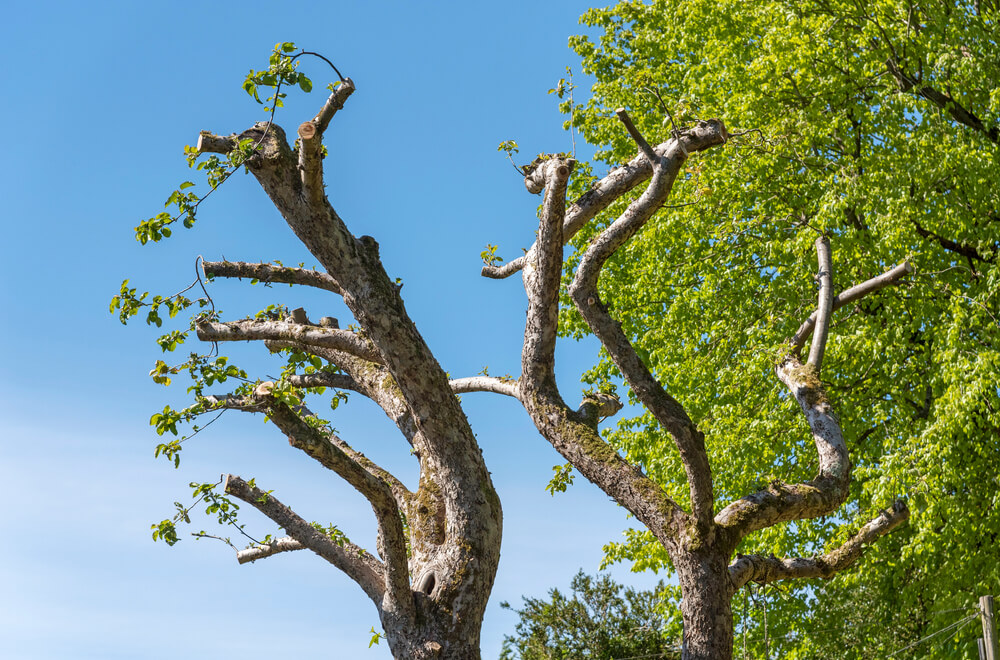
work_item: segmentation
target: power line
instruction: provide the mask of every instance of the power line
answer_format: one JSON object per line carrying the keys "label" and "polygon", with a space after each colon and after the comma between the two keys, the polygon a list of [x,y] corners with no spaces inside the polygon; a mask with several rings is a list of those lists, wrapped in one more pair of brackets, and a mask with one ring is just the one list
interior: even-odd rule
{"label": "power line", "polygon": [[979,618],[980,614],[977,607],[976,613],[968,616],[935,632],[920,639],[915,642],[892,653],[886,657],[891,657],[916,646],[926,641],[943,633],[956,628],[960,628],[971,621]]}

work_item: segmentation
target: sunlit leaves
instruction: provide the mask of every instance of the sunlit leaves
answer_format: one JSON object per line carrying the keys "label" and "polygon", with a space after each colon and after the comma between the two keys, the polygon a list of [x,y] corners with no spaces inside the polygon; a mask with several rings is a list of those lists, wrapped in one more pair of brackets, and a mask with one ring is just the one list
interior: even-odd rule
{"label": "sunlit leaves", "polygon": [[[251,70],[248,74],[243,84],[243,89],[259,103],[264,104],[271,103],[264,108],[270,110],[274,108],[282,107],[286,94],[280,92],[281,85],[297,85],[305,92],[309,92],[313,89],[311,80],[297,70],[297,55],[291,55],[296,49],[294,43],[288,42],[276,44],[269,61],[269,65],[267,69],[259,71]],[[260,100],[260,87],[274,88],[275,92],[265,100]]]}
{"label": "sunlit leaves", "polygon": [[[1000,63],[995,17],[981,16],[968,4],[762,2],[758,3],[657,0],[588,11],[581,20],[599,33],[570,40],[595,82],[592,99],[575,107],[575,121],[609,167],[634,156],[635,147],[611,113],[615,107],[630,107],[634,121],[651,142],[668,138],[671,121],[687,126],[696,118],[720,117],[734,135],[725,148],[691,156],[666,208],[608,264],[602,275],[601,293],[646,362],[706,433],[720,506],[771,479],[802,480],[815,475],[815,450],[800,415],[773,376],[773,359],[800,322],[815,308],[814,241],[819,230],[831,236],[837,290],[868,279],[909,258],[918,268],[904,283],[837,312],[822,377],[842,423],[854,466],[851,499],[835,518],[771,528],[754,535],[741,550],[800,555],[823,552],[898,496],[912,495],[914,512],[906,531],[894,533],[886,546],[900,550],[916,587],[900,592],[904,609],[925,627],[935,620],[917,601],[954,600],[960,583],[985,585],[998,574],[975,539],[999,533],[1000,521],[988,507],[997,485],[970,475],[1000,472],[996,447],[1000,332],[1000,229],[997,148],[987,134],[998,125],[997,85]],[[624,420],[608,437],[683,503],[687,489],[673,443],[650,417]],[[919,93],[902,89],[885,65],[890,56],[919,81],[949,95],[983,122],[984,131],[966,125]],[[648,562],[656,548],[636,534],[608,549],[608,558]],[[574,242],[578,251],[624,209],[625,199],[580,232]],[[888,581],[903,577],[876,543],[883,582],[869,593],[893,594]],[[949,581],[933,583],[930,563],[965,556],[967,566],[949,565]],[[569,308],[560,317],[560,330],[575,337],[587,332],[579,316]],[[620,377],[606,358],[586,375],[588,383],[615,381]],[[883,657],[891,647],[859,646],[859,657]],[[826,596],[849,600],[849,589],[836,596],[835,580],[825,587]],[[947,553],[937,539],[950,538]]]}

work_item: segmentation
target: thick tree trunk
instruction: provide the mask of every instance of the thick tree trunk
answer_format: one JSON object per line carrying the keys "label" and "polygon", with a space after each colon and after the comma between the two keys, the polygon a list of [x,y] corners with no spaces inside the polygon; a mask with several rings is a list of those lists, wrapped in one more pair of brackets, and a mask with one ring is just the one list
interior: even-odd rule
{"label": "thick tree trunk", "polygon": [[[481,618],[457,616],[421,593],[415,593],[416,617],[417,623],[383,612],[382,622],[385,638],[395,659],[402,660],[481,660],[480,645]],[[481,601],[475,609],[484,609],[488,592]]]}
{"label": "thick tree trunk", "polygon": [[673,559],[682,592],[681,609],[684,628],[682,660],[731,660],[733,643],[733,622],[731,608],[731,592],[726,555],[717,551],[708,551],[676,553]]}

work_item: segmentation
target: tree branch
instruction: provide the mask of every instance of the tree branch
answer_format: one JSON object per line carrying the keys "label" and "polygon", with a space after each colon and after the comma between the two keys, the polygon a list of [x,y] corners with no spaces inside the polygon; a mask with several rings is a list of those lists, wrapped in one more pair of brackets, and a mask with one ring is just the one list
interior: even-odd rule
{"label": "tree branch", "polygon": [[988,129],[977,116],[957,102],[953,97],[927,85],[920,85],[919,81],[905,73],[894,58],[888,58],[885,63],[889,71],[896,81],[901,91],[907,93],[913,93],[928,100],[935,106],[951,115],[954,120],[982,134],[995,144],[1000,144],[1000,130],[995,126]]}
{"label": "tree branch", "polygon": [[314,203],[321,203],[325,197],[324,190],[322,159],[322,136],[335,113],[342,108],[347,99],[355,90],[353,82],[348,79],[334,89],[321,110],[312,120],[302,123],[298,128],[300,143],[298,153],[298,164],[302,186],[306,198]]}
{"label": "tree branch", "polygon": [[473,392],[490,392],[500,394],[517,398],[519,390],[518,381],[486,376],[476,376],[449,380],[449,383],[453,392],[459,394]]}
{"label": "tree branch", "polygon": [[314,346],[339,350],[375,363],[382,363],[382,358],[369,342],[356,333],[344,330],[334,329],[283,321],[261,320],[247,320],[224,323],[219,323],[203,320],[196,324],[197,337],[204,341],[241,341],[266,340],[287,341],[302,346]]}
{"label": "tree branch", "polygon": [[820,374],[828,336],[833,303],[832,260],[829,239],[825,236],[820,236],[815,242],[819,267],[818,279],[820,287],[817,306],[815,327],[807,364],[813,367],[816,373]]}
{"label": "tree branch", "polygon": [[780,580],[800,578],[829,578],[852,565],[861,555],[866,546],[888,533],[907,520],[909,511],[905,503],[897,500],[891,510],[883,510],[878,517],[868,523],[854,536],[834,551],[826,554],[809,558],[795,558],[785,559],[757,555],[741,556],[729,566],[732,593],[751,581],[763,584]]}
{"label": "tree branch", "polygon": [[[272,400],[268,402],[268,416],[288,437],[290,445],[303,451],[344,479],[369,501],[377,518],[383,547],[382,551],[386,574],[386,584],[392,596],[405,611],[412,611],[412,600],[410,594],[406,537],[403,529],[400,513],[403,508],[397,500],[392,484],[384,478],[390,475],[334,436],[328,437],[306,423],[286,404]],[[403,485],[393,478],[399,489]]]}
{"label": "tree branch", "polygon": [[210,278],[216,277],[256,279],[265,282],[283,283],[305,285],[327,290],[337,294],[343,293],[340,287],[327,273],[306,269],[286,267],[263,263],[254,263],[221,261],[223,262],[203,262],[203,270],[206,276]]}
{"label": "tree branch", "polygon": [[773,482],[766,488],[731,503],[715,517],[715,522],[727,531],[732,548],[749,533],[783,522],[829,514],[840,506],[847,497],[850,478],[850,464],[846,445],[840,427],[815,371],[811,365],[803,365],[796,357],[789,355],[775,368],[779,379],[784,383],[798,403],[806,418],[816,446],[819,462],[819,473],[812,481],[796,484],[788,484],[778,481]]}
{"label": "tree branch", "polygon": [[962,255],[968,259],[988,263],[993,263],[996,259],[983,256],[978,249],[971,245],[954,241],[927,229],[914,219],[911,219],[917,232],[922,238],[932,240],[938,243],[944,249]]}
{"label": "tree branch", "polygon": [[201,131],[198,140],[196,147],[197,151],[204,153],[214,153],[227,154],[237,147],[238,142],[235,135],[225,136],[219,136],[207,131]]}
{"label": "tree branch", "polygon": [[540,215],[538,236],[535,253],[537,260],[524,270],[523,279],[529,303],[522,354],[522,379],[530,379],[535,383],[554,382],[554,355],[557,335],[559,295],[563,261],[563,246],[562,231],[566,200],[565,195],[567,182],[575,160],[553,157],[537,167],[533,173],[525,178],[526,182],[537,173],[544,179],[545,195]]}
{"label": "tree branch", "polygon": [[[568,242],[576,232],[599,213],[641,183],[651,177],[653,168],[645,154],[640,154],[621,167],[616,169],[594,184],[588,192],[580,196],[566,211],[563,228],[563,242]],[[499,266],[484,266],[481,274],[492,279],[504,279],[519,271],[529,262],[535,259],[533,252],[537,249],[533,245],[526,255]],[[688,131],[681,131],[680,144],[689,152],[701,151],[715,145],[702,142],[691,134],[709,122],[700,122],[700,126]],[[653,150],[657,157],[662,157],[672,148],[676,148],[675,140],[671,139],[656,146]],[[720,124],[722,131],[722,142],[728,140],[729,134]]]}
{"label": "tree branch", "polygon": [[289,536],[273,540],[274,541],[242,550],[237,552],[237,560],[239,564],[251,563],[257,560],[272,556],[280,553],[305,549],[307,547],[293,538]]}
{"label": "tree branch", "polygon": [[326,535],[316,529],[273,496],[249,484],[238,476],[226,475],[224,491],[251,505],[284,529],[292,538],[341,570],[355,581],[381,610],[385,588],[384,567],[373,556],[352,544],[339,545]]}
{"label": "tree branch", "polygon": [[326,372],[318,372],[310,374],[296,374],[289,377],[289,381],[294,387],[305,388],[330,387],[330,388],[351,390],[362,394],[366,394],[366,388],[363,388],[354,378],[347,374],[338,374]]}
{"label": "tree branch", "polygon": [[[833,298],[832,310],[836,310],[853,302],[869,294],[893,284],[914,270],[912,265],[907,259],[889,271],[846,290]],[[792,353],[798,355],[808,336],[814,329],[818,312],[814,312],[799,328],[792,339]]]}
{"label": "tree branch", "polygon": [[[618,322],[613,319],[600,299],[597,286],[601,269],[614,252],[634,236],[663,204],[689,151],[697,151],[726,142],[727,131],[720,121],[701,122],[697,129],[689,129],[672,141],[673,145],[657,163],[648,186],[641,196],[630,204],[624,213],[592,242],[584,254],[568,291],[584,319],[607,351],[635,394],[669,434],[673,437],[681,456],[689,483],[694,515],[701,531],[706,533],[712,522],[713,501],[711,472],[702,436],[679,403],[665,391],[640,358]],[[681,141],[689,141],[689,147],[681,148]]]}

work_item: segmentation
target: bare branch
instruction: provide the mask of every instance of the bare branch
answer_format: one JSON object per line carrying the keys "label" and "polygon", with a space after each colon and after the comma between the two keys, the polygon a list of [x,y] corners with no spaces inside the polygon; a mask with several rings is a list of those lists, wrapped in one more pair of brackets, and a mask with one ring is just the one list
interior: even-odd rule
{"label": "bare branch", "polygon": [[727,530],[732,548],[749,533],[782,522],[825,515],[835,511],[847,497],[851,471],[847,448],[840,426],[812,365],[804,365],[795,357],[789,354],[776,368],[779,379],[785,384],[803,411],[811,431],[819,458],[819,473],[812,481],[798,484],[787,484],[775,481],[766,488],[731,503],[715,517],[715,522]]}
{"label": "bare branch", "polygon": [[259,320],[247,320],[224,323],[218,323],[202,320],[196,326],[197,336],[204,341],[237,341],[272,340],[292,342],[300,346],[314,346],[339,350],[372,362],[381,363],[382,359],[369,342],[357,334],[350,331],[319,327],[283,321]]}
{"label": "bare branch", "polygon": [[[346,444],[334,436],[328,437],[309,425],[286,404],[276,401],[268,401],[269,419],[287,435],[291,445],[303,451],[348,482],[369,501],[377,518],[383,543],[387,586],[401,608],[412,609],[412,601],[410,597],[406,538],[400,517],[401,507],[391,486],[380,474],[373,474],[362,463],[375,466],[360,454],[352,450],[353,456],[348,454]],[[378,473],[389,474],[378,467]]]}
{"label": "bare branch", "polygon": [[995,144],[1000,144],[1000,130],[995,126],[987,129],[980,118],[957,102],[955,98],[928,85],[921,85],[919,81],[905,73],[893,58],[889,58],[885,61],[887,67],[902,92],[909,92],[926,99],[940,109],[948,113],[956,121],[980,133]]}
{"label": "bare branch", "polygon": [[[914,270],[912,264],[907,260],[887,272],[850,288],[842,292],[833,299],[832,310],[835,311],[869,294],[893,284]],[[792,352],[797,355],[800,351],[805,342],[806,338],[814,329],[818,313],[814,312],[799,328],[792,339]]]}
{"label": "bare branch", "polygon": [[301,388],[307,388],[328,387],[338,389],[344,389],[366,394],[366,388],[363,388],[354,378],[347,374],[337,374],[325,372],[318,372],[310,374],[297,374],[290,377],[289,381],[293,386]]}
{"label": "bare branch", "polygon": [[695,131],[688,131],[672,142],[673,147],[658,161],[649,184],[641,196],[630,204],[624,213],[592,242],[581,260],[568,292],[584,318],[622,373],[634,393],[674,439],[682,458],[688,478],[695,518],[701,530],[706,533],[712,522],[713,499],[711,473],[704,445],[704,439],[680,404],[664,390],[640,358],[618,322],[613,319],[600,299],[597,287],[601,269],[614,252],[634,236],[663,204],[686,157],[686,151],[677,146],[682,139],[689,140],[693,151],[725,143],[727,132],[720,121],[701,122]]}
{"label": "bare branch", "polygon": [[322,160],[322,136],[335,113],[342,108],[347,99],[355,90],[353,82],[348,78],[332,92],[323,107],[315,118],[300,125],[297,132],[300,139],[298,154],[298,165],[302,187],[306,199],[313,203],[320,203],[325,199]]}
{"label": "bare branch", "polygon": [[237,560],[239,564],[249,563],[284,552],[295,551],[307,548],[306,546],[291,537],[283,537],[261,545],[242,550],[237,552]]}
{"label": "bare branch", "polygon": [[238,476],[226,475],[224,491],[253,506],[281,527],[295,540],[341,570],[355,581],[365,592],[377,607],[381,608],[385,589],[384,568],[379,561],[359,547],[346,543],[342,546],[304,520],[273,496],[249,484]]}
{"label": "bare branch", "polygon": [[811,365],[817,374],[820,373],[829,331],[829,326],[833,302],[832,261],[829,239],[825,236],[820,236],[815,242],[819,266],[818,280],[820,287],[817,306],[815,327],[807,364]]}
{"label": "bare branch", "polygon": [[453,379],[449,381],[452,390],[455,394],[459,394],[473,392],[490,392],[509,396],[517,398],[519,390],[518,381],[486,376],[476,376],[457,379]]}
{"label": "bare branch", "polygon": [[339,85],[335,88],[328,98],[321,110],[312,121],[316,125],[317,131],[321,136],[324,133],[333,117],[344,105],[346,101],[353,93],[356,89],[352,79],[348,77]]}
{"label": "bare branch", "polygon": [[218,277],[255,279],[266,282],[306,285],[327,290],[339,294],[343,293],[340,287],[328,274],[317,271],[301,268],[286,267],[263,263],[254,263],[221,261],[223,262],[203,262],[203,269],[206,277]]}
{"label": "bare branch", "polygon": [[624,125],[629,134],[637,145],[641,153],[644,155],[651,165],[655,166],[659,161],[659,157],[641,134],[634,124],[624,108],[618,108],[615,111],[617,117]]}
{"label": "bare branch", "polygon": [[809,558],[797,558],[783,559],[772,556],[751,555],[739,557],[729,568],[732,593],[751,581],[763,584],[780,580],[799,578],[829,578],[852,565],[861,555],[866,547],[904,522],[909,516],[909,511],[905,503],[897,500],[891,510],[883,510],[878,517],[868,523],[854,536],[834,551],[826,554]]}
{"label": "bare branch", "polygon": [[213,134],[207,131],[202,131],[199,136],[196,148],[199,152],[206,153],[215,153],[228,154],[236,148],[238,142],[236,135],[226,136],[221,136]]}
{"label": "bare branch", "polygon": [[552,158],[536,168],[536,172],[543,171],[545,181],[545,196],[540,214],[538,235],[535,253],[537,260],[524,270],[524,284],[529,302],[522,354],[522,377],[538,383],[545,381],[554,382],[554,356],[557,334],[559,294],[563,261],[563,248],[562,231],[565,208],[565,193],[569,175],[575,162],[571,159]]}
{"label": "bare branch", "polygon": [[[641,153],[623,166],[611,172],[599,181],[586,193],[580,196],[566,211],[563,229],[563,242],[568,242],[579,229],[614,202],[638,185],[651,177],[653,170],[652,165],[645,155]],[[503,279],[521,270],[525,264],[534,259],[532,247],[527,254],[500,266],[485,266],[482,270],[482,276],[496,279]],[[681,131],[680,144],[688,153],[705,150],[717,144],[704,141],[699,136],[699,131],[711,126],[713,122],[701,122],[697,128]],[[672,139],[658,145],[652,149],[658,157],[662,157],[672,148],[676,148],[676,141]],[[728,140],[729,134],[720,123],[722,143]]]}

